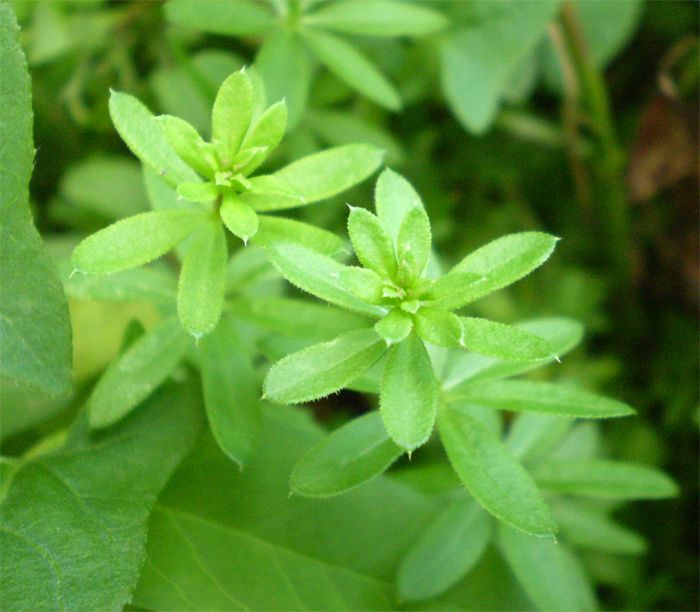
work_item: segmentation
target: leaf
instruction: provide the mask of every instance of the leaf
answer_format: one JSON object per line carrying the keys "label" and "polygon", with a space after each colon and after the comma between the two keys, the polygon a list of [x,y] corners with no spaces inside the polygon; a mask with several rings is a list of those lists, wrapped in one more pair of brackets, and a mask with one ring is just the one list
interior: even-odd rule
{"label": "leaf", "polygon": [[184,333],[178,318],[172,317],[149,331],[135,342],[109,366],[97,383],[87,403],[90,425],[94,428],[101,428],[109,426],[121,419],[143,401],[165,381],[181,360],[190,345],[189,337]]}
{"label": "leaf", "polygon": [[397,238],[397,256],[399,281],[411,284],[422,275],[428,262],[431,246],[431,232],[430,223],[426,213],[422,206],[416,206],[406,213],[400,226]]}
{"label": "leaf", "polygon": [[260,149],[261,154],[254,157],[241,171],[244,175],[248,175],[261,165],[278,146],[284,135],[287,122],[287,108],[284,101],[280,101],[267,109],[247,134],[241,146],[242,149]]}
{"label": "leaf", "polygon": [[547,341],[516,327],[482,319],[467,317],[460,317],[464,332],[462,346],[479,353],[500,359],[515,361],[536,361],[550,358],[554,355],[552,347]]}
{"label": "leaf", "polygon": [[363,302],[371,304],[380,304],[382,300],[383,286],[382,280],[374,271],[364,268],[353,266],[345,266],[339,273],[339,280],[344,287]]}
{"label": "leaf", "polygon": [[520,413],[512,422],[506,440],[506,446],[514,455],[517,459],[524,463],[536,461],[548,453],[560,443],[570,430],[573,422],[572,418],[564,417],[554,414],[540,414],[532,412]]}
{"label": "leaf", "polygon": [[463,330],[460,318],[452,313],[425,307],[421,307],[413,316],[414,323],[417,334],[426,341],[438,346],[447,347],[454,347],[459,345],[462,340]]}
{"label": "leaf", "polygon": [[326,28],[347,33],[378,37],[421,36],[437,32],[448,25],[448,20],[439,13],[420,5],[378,0],[360,3],[352,2],[341,2],[323,5],[320,9],[306,14],[303,18],[304,25]]}
{"label": "leaf", "polygon": [[111,91],[109,103],[110,116],[118,132],[131,151],[144,163],[148,165],[169,184],[174,187],[183,182],[196,182],[200,180],[198,176],[187,164],[183,162],[169,143],[162,124],[139,100],[128,94],[115,91]]}
{"label": "leaf", "polygon": [[45,610],[120,610],[129,602],[145,553],[148,518],[158,494],[181,459],[189,451],[199,426],[194,395],[189,389],[171,386],[144,404],[136,414],[106,434],[80,447],[68,446],[57,452],[19,463],[11,479],[2,478],[6,491],[2,502],[0,587],[3,595],[3,611]]}
{"label": "leaf", "polygon": [[232,318],[225,315],[216,330],[202,339],[198,346],[200,365],[206,410],[211,431],[219,446],[227,456],[237,463],[242,470],[246,466],[252,455],[257,439],[260,418],[259,383],[251,362]]}
{"label": "leaf", "polygon": [[201,203],[213,202],[217,199],[221,192],[221,188],[213,182],[203,182],[198,183],[181,183],[177,188],[176,192],[178,197],[192,202]]}
{"label": "leaf", "polygon": [[347,290],[340,281],[339,274],[346,267],[331,258],[299,245],[288,243],[278,243],[267,247],[266,252],[271,262],[289,282],[303,290],[323,300],[364,315],[379,318],[385,314],[385,310],[379,307],[364,303]]}
{"label": "leaf", "polygon": [[348,219],[348,232],[358,259],[364,267],[371,269],[385,279],[394,279],[396,274],[397,265],[395,252],[391,237],[385,227],[377,217],[365,209],[357,207],[352,207]]}
{"label": "leaf", "polygon": [[165,10],[167,19],[186,28],[195,29],[216,34],[235,36],[246,36],[263,34],[275,26],[275,20],[272,14],[266,6],[258,3],[245,0],[240,0],[234,3],[222,3],[217,0],[179,0],[166,3]]}
{"label": "leaf", "polygon": [[[487,279],[476,285],[468,303],[515,282],[527,275],[546,261],[556,246],[557,238],[541,232],[523,232],[504,236],[487,244],[466,257],[449,272],[451,273],[473,273]],[[451,298],[444,298],[435,303],[435,306],[447,310],[452,310],[465,305],[461,296],[455,295]]]}
{"label": "leaf", "polygon": [[457,118],[467,130],[478,135],[484,133],[492,124],[501,101],[509,89],[511,78],[523,60],[545,36],[547,26],[555,17],[559,6],[558,2],[550,0],[538,2],[504,2],[500,0],[483,3],[494,7],[489,17],[453,32],[443,39],[441,49],[441,66],[442,88],[449,105]]}
{"label": "leaf", "polygon": [[539,610],[557,612],[561,611],[580,612],[597,610],[598,608],[593,588],[575,556],[563,545],[551,540],[535,538],[519,532],[505,525],[500,525],[498,532],[499,547],[517,578]]}
{"label": "leaf", "polygon": [[614,499],[658,499],[678,496],[679,491],[675,482],[661,471],[645,465],[608,460],[593,459],[577,461],[549,461],[537,465],[533,472],[533,476],[539,485],[551,491],[576,495]]}
{"label": "leaf", "polygon": [[230,75],[222,84],[217,94],[212,111],[212,140],[213,144],[220,143],[231,158],[237,154],[251,122],[253,106],[253,87],[248,77],[243,69]]}
{"label": "leaf", "polygon": [[300,159],[278,171],[273,175],[291,186],[303,199],[306,203],[313,203],[341,193],[369,177],[382,164],[383,152],[375,147],[364,144],[354,144],[329,149]]}
{"label": "leaf", "polygon": [[499,519],[520,530],[539,537],[552,538],[558,529],[550,510],[529,474],[493,433],[466,412],[445,407],[438,413],[438,425],[443,444],[451,463],[462,481],[481,505]]}
{"label": "leaf", "polygon": [[224,304],[224,293],[226,273],[227,249],[224,230],[220,222],[217,220],[208,222],[198,231],[189,247],[180,275],[177,300],[178,314],[184,328],[193,336],[198,339],[212,331],[220,319]]}
{"label": "leaf", "polygon": [[423,206],[420,197],[407,180],[400,175],[389,169],[385,169],[378,178],[375,190],[375,203],[378,217],[387,229],[395,245],[398,240],[399,229],[406,214],[416,206]]}
{"label": "leaf", "polygon": [[439,278],[421,295],[421,299],[429,301],[435,300],[435,305],[441,308],[441,300],[444,300],[450,306],[449,310],[456,310],[460,308],[474,300],[473,296],[479,295],[479,285],[487,279],[477,274],[468,272],[452,272]]}
{"label": "leaf", "polygon": [[12,7],[5,2],[0,7],[0,130],[0,249],[0,285],[3,289],[0,310],[0,373],[22,384],[32,386],[46,393],[57,395],[68,393],[72,386],[71,330],[67,303],[55,268],[33,224],[29,204],[29,181],[32,173],[34,156],[32,129],[31,83],[19,42],[19,30]]}
{"label": "leaf", "polygon": [[386,345],[373,329],[364,329],[345,333],[330,342],[315,345],[288,356],[274,364],[267,374],[264,385],[264,396],[280,403],[301,403],[324,397],[341,389],[372,366],[386,351]]}
{"label": "leaf", "polygon": [[429,356],[421,339],[412,333],[406,339],[391,347],[385,365],[380,394],[380,411],[386,428],[394,442],[410,452],[425,443],[431,434],[437,413],[438,395],[438,387]]}
{"label": "leaf", "polygon": [[195,128],[185,121],[176,117],[168,115],[163,115],[158,118],[162,123],[166,138],[179,157],[189,166],[200,174],[210,179],[214,179],[214,174],[218,167],[207,162],[202,153],[205,143]]}
{"label": "leaf", "polygon": [[378,411],[373,411],[343,425],[305,453],[295,465],[290,478],[290,485],[293,492],[312,497],[328,497],[344,493],[383,473],[404,451],[389,438]]}
{"label": "leaf", "polygon": [[337,254],[342,248],[344,244],[343,240],[331,232],[296,220],[266,215],[261,215],[257,218],[259,222],[258,230],[253,238],[253,242],[262,246],[267,246],[279,242],[297,243],[322,254],[330,256]]}
{"label": "leaf", "polygon": [[389,344],[394,344],[403,341],[411,332],[413,328],[413,319],[408,313],[398,308],[393,308],[388,314],[375,324],[374,329]]}
{"label": "leaf", "polygon": [[398,597],[403,601],[426,600],[440,595],[465,577],[481,559],[491,538],[492,530],[492,521],[484,510],[472,499],[462,499],[454,501],[441,513],[409,551],[398,570],[397,583]]}
{"label": "leaf", "polygon": [[342,81],[371,100],[389,110],[396,112],[401,110],[403,104],[397,90],[369,60],[353,46],[341,39],[324,31],[307,28],[303,28],[300,32],[306,42],[314,53],[328,69]]}
{"label": "leaf", "polygon": [[228,191],[223,197],[222,204],[219,211],[221,218],[226,226],[232,233],[246,242],[257,233],[259,222],[258,216],[248,203],[243,200],[239,195]]}
{"label": "leaf", "polygon": [[144,213],[121,220],[86,238],[77,246],[72,255],[71,262],[75,271],[86,274],[111,274],[146,264],[166,254],[201,226],[207,220],[204,210],[163,210]]}

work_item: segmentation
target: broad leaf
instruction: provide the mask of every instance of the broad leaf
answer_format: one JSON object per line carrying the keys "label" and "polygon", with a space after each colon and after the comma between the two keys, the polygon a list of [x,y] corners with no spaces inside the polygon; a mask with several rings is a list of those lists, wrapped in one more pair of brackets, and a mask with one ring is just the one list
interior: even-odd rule
{"label": "broad leaf", "polygon": [[373,329],[364,329],[346,333],[329,342],[315,345],[293,354],[277,362],[269,371],[265,380],[264,393],[266,397],[280,403],[301,403],[324,397],[341,389],[372,366],[386,352],[386,344]]}
{"label": "broad leaf", "polygon": [[219,143],[228,154],[230,161],[238,152],[241,144],[251,123],[253,106],[253,88],[248,76],[242,70],[230,75],[223,83],[217,94],[212,113],[212,142]]}
{"label": "broad leaf", "polygon": [[144,213],[124,219],[88,237],[77,246],[72,255],[71,262],[75,271],[87,274],[110,274],[143,265],[157,259],[171,250],[204,223],[207,218],[204,210],[167,210]]}
{"label": "broad leaf", "polygon": [[181,159],[189,166],[205,177],[213,180],[216,167],[214,164],[209,164],[203,155],[203,151],[205,143],[195,128],[185,121],[176,117],[167,115],[163,115],[158,118],[162,123],[165,134],[170,144]]}
{"label": "broad leaf", "polygon": [[112,91],[110,96],[109,105],[110,115],[118,132],[133,153],[143,162],[148,165],[168,183],[174,187],[183,182],[196,182],[200,180],[198,176],[177,154],[168,141],[162,124],[139,100],[128,94]]}
{"label": "broad leaf", "polygon": [[422,307],[412,316],[417,334],[426,341],[438,346],[445,347],[455,347],[459,345],[462,340],[463,334],[463,329],[460,318],[450,312]]}
{"label": "broad leaf", "polygon": [[478,318],[460,317],[463,328],[462,346],[471,350],[488,356],[511,361],[538,361],[553,358],[554,354],[551,344],[545,340],[516,327]]}
{"label": "broad leaf", "polygon": [[293,469],[290,480],[290,485],[293,492],[312,497],[327,497],[346,492],[362,484],[384,472],[404,451],[389,438],[380,415],[376,410],[342,425],[302,456]]}
{"label": "broad leaf", "polygon": [[257,233],[259,225],[258,216],[249,204],[236,194],[232,193],[226,193],[223,198],[222,204],[219,211],[221,218],[228,229],[235,235],[240,238],[245,242]]}
{"label": "broad leaf", "polygon": [[224,293],[226,273],[227,251],[225,232],[219,220],[207,222],[195,235],[189,247],[180,275],[177,304],[179,316],[184,328],[196,338],[200,338],[213,330],[220,319],[224,303]]}
{"label": "broad leaf", "polygon": [[421,276],[428,262],[431,246],[431,231],[430,224],[427,214],[422,206],[416,206],[407,212],[400,226],[397,238],[397,257],[399,282],[410,284]]}
{"label": "broad leaf", "polygon": [[425,600],[438,596],[464,578],[481,559],[491,538],[493,522],[481,506],[471,499],[460,499],[452,502],[429,527],[407,554],[398,570],[397,583],[398,597],[403,601]]}
{"label": "broad leaf", "polygon": [[410,452],[425,443],[431,434],[437,413],[438,397],[438,387],[430,358],[421,339],[416,334],[410,334],[406,339],[391,347],[386,361],[380,395],[380,409],[383,421],[392,439],[400,446]]}
{"label": "broad leaf", "polygon": [[241,0],[231,3],[222,3],[218,0],[178,0],[169,2],[165,6],[166,15],[170,21],[187,28],[196,29],[216,34],[236,36],[245,36],[263,34],[275,26],[275,20],[273,15],[265,5],[246,0]]}
{"label": "broad leaf", "polygon": [[492,432],[466,412],[455,409],[445,408],[440,410],[438,417],[438,425],[444,447],[455,470],[465,485],[482,506],[502,521],[527,533],[541,537],[552,538],[557,530],[551,511],[528,473]]}
{"label": "broad leaf", "polygon": [[225,315],[214,333],[207,335],[198,345],[202,382],[207,416],[212,433],[220,448],[243,469],[248,462],[253,452],[259,428],[260,406],[260,395],[258,379],[248,355],[248,350],[243,344],[231,317]]}
{"label": "broad leaf", "polygon": [[344,244],[343,240],[331,232],[296,220],[265,215],[259,215],[258,219],[259,223],[258,229],[252,240],[256,244],[267,246],[280,242],[297,243],[325,255],[336,255],[342,248]]}
{"label": "broad leaf", "polygon": [[162,384],[176,367],[190,345],[190,339],[184,331],[178,319],[173,317],[148,332],[135,342],[109,366],[96,385],[87,403],[90,425],[96,429],[108,426],[123,418]]}
{"label": "broad leaf", "polygon": [[375,202],[377,215],[388,231],[395,245],[397,243],[400,226],[406,214],[417,205],[423,207],[422,201],[417,193],[407,180],[390,169],[386,169],[382,172],[377,181],[375,191]]}
{"label": "broad leaf", "polygon": [[674,481],[659,470],[645,465],[606,460],[595,459],[578,461],[549,461],[538,464],[532,473],[539,486],[551,491],[576,495],[617,499],[655,499],[673,497],[678,494],[678,488]]}
{"label": "broad leaf", "polygon": [[397,267],[395,251],[390,235],[380,220],[366,209],[353,207],[348,217],[348,232],[358,259],[364,267],[371,269],[385,279],[391,279],[395,278]]}
{"label": "broad leaf", "polygon": [[375,147],[363,144],[354,144],[325,150],[296,161],[275,173],[274,175],[292,187],[303,199],[307,204],[326,199],[342,192],[364,180],[377,170],[381,164],[384,153]]}
{"label": "broad leaf", "polygon": [[0,7],[0,121],[0,249],[0,286],[3,290],[0,308],[0,374],[14,379],[21,384],[29,385],[51,394],[65,394],[72,386],[71,355],[71,333],[67,302],[56,270],[33,224],[29,204],[29,182],[33,167],[34,151],[32,133],[31,83],[19,42],[19,30],[12,7],[4,2]]}
{"label": "broad leaf", "polygon": [[342,39],[323,31],[309,28],[304,28],[301,33],[305,41],[324,65],[342,81],[371,100],[387,109],[395,112],[400,110],[403,104],[397,90],[365,56],[353,46],[347,43]]}
{"label": "broad leaf", "polygon": [[82,446],[65,448],[58,452],[19,463],[10,479],[3,478],[4,492],[0,538],[2,545],[0,581],[4,611],[47,610],[120,610],[129,602],[145,552],[148,518],[157,496],[178,463],[191,447],[199,425],[193,393],[181,387],[170,387],[143,405],[137,413],[114,429]]}

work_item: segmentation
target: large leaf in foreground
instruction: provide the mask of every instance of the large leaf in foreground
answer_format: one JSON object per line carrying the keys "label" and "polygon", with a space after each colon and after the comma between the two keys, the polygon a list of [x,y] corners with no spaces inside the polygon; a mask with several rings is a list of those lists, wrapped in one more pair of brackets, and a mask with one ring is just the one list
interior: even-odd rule
{"label": "large leaf in foreground", "polygon": [[9,4],[0,5],[0,141],[0,284],[3,290],[0,311],[0,374],[52,394],[63,394],[72,387],[70,325],[67,303],[55,268],[33,224],[28,202],[29,194],[28,186],[33,167],[34,151],[32,136],[31,83],[19,42],[19,30],[13,10]]}
{"label": "large leaf in foreground", "polygon": [[56,454],[22,462],[4,484],[7,491],[2,503],[2,569],[0,581],[4,611],[46,610],[120,610],[128,602],[144,556],[147,519],[159,492],[180,460],[188,452],[200,423],[194,410],[193,394],[182,387],[170,387],[143,405],[139,411],[110,432],[79,448],[68,447]]}

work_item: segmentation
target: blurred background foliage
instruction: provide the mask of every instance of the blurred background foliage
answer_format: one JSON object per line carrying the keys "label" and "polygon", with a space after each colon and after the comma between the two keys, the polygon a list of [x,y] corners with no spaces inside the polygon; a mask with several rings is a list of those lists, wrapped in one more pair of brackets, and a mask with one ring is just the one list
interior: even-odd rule
{"label": "blurred background foliage", "polygon": [[[605,445],[612,456],[662,467],[678,481],[684,494],[670,501],[637,503],[621,510],[622,519],[649,539],[651,555],[612,561],[599,554],[588,564],[603,587],[600,594],[605,609],[652,610],[693,610],[698,602],[698,4],[694,2],[495,2],[491,1],[417,2],[445,15],[448,25],[439,31],[414,37],[383,37],[344,33],[341,38],[361,52],[394,88],[402,104],[389,109],[359,93],[311,55],[289,65],[281,83],[271,82],[280,67],[265,41],[285,31],[285,2],[260,3],[279,23],[273,33],[229,31],[203,22],[189,28],[180,8],[158,2],[58,0],[40,2],[16,0],[12,4],[19,18],[33,85],[36,158],[31,193],[36,222],[58,262],[63,261],[80,238],[120,218],[147,209],[147,198],[139,166],[115,132],[106,109],[110,88],[137,94],[154,112],[179,115],[207,136],[210,110],[216,90],[226,76],[244,65],[258,66],[270,92],[296,100],[295,121],[269,168],[330,145],[367,141],[387,149],[387,163],[405,175],[423,197],[432,220],[435,243],[446,264],[505,232],[539,229],[563,237],[554,258],[538,274],[476,303],[474,313],[505,322],[541,315],[567,315],[582,321],[587,329],[586,345],[564,361],[564,376],[632,404],[640,417],[604,423]],[[3,423],[6,450],[17,454],[66,421],[92,382],[119,349],[125,329],[133,318],[149,328],[158,314],[148,305],[71,301],[77,396],[58,404],[13,387],[3,391],[32,409]],[[341,201],[304,208],[303,219],[342,233],[346,210]],[[368,206],[372,191],[368,181],[342,200]],[[322,403],[323,418],[334,420],[334,407],[360,397],[348,393],[334,404]]]}

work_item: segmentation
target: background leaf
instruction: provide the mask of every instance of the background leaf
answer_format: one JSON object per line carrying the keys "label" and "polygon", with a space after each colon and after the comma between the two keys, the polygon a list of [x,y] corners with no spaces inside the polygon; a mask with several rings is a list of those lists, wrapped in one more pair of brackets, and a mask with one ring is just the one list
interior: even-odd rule
{"label": "background leaf", "polygon": [[265,5],[245,0],[228,3],[222,3],[217,0],[178,0],[166,4],[165,11],[169,20],[183,27],[195,29],[216,34],[241,36],[263,34],[274,26],[275,22],[272,14]]}

